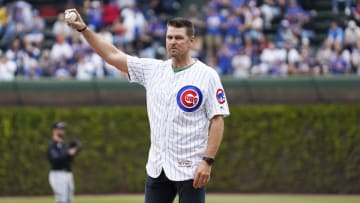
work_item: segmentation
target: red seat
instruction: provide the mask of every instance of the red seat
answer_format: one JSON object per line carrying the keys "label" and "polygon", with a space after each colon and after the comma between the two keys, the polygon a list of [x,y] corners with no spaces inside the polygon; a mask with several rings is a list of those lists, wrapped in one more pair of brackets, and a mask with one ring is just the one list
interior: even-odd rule
{"label": "red seat", "polygon": [[118,16],[120,12],[120,9],[115,5],[104,5],[103,8],[103,22],[107,25],[111,25]]}
{"label": "red seat", "polygon": [[39,12],[40,16],[45,17],[43,18],[56,17],[58,13],[59,12],[57,8],[51,5],[45,5],[40,7]]}

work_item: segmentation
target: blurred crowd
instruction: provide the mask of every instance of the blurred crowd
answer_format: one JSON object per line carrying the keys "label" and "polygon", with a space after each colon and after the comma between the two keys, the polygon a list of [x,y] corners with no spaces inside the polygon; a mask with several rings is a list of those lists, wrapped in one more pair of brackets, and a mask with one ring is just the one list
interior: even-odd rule
{"label": "blurred crowd", "polygon": [[[0,1],[0,43],[2,47],[0,55],[0,80],[12,80],[18,77],[31,79],[47,77],[62,79],[73,79],[86,80],[98,78],[125,78],[125,76],[110,65],[105,63],[89,46],[79,33],[68,26],[64,20],[63,9],[76,7],[91,29],[99,33],[103,38],[131,55],[163,59],[167,57],[165,48],[166,20],[182,10],[185,17],[191,20],[196,28],[197,39],[192,51],[192,56],[202,60],[215,69],[222,75],[229,75],[235,77],[280,76],[295,75],[360,74],[360,3],[355,4],[348,0],[332,0],[332,12],[335,17],[327,28],[328,32],[319,46],[314,46],[312,43],[317,34],[314,25],[318,14],[316,10],[310,10],[312,1],[306,0],[299,2],[295,0],[209,0],[206,5],[192,4],[184,10],[181,0],[80,0],[65,0],[62,8],[50,6],[39,8],[24,0],[10,1]],[[266,34],[266,30],[273,30],[271,39]],[[335,16],[344,13],[345,18],[340,20]],[[52,16],[57,16],[55,20]]]}

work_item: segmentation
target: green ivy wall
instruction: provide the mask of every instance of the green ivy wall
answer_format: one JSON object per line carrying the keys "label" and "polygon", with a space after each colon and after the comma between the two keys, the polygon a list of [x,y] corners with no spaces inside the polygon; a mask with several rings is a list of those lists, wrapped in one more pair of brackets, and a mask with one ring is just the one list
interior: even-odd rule
{"label": "green ivy wall", "polygon": [[[212,179],[208,187],[208,191],[227,192],[337,193],[360,193],[360,105],[307,105],[303,106],[287,105],[247,105],[245,106],[231,106],[231,116],[225,119],[225,132],[223,141],[213,168]],[[56,120],[63,120],[68,123],[67,140],[78,138],[82,141],[83,149],[73,164],[77,193],[110,193],[143,192],[145,175],[145,166],[149,144],[149,128],[145,107],[125,107],[46,108],[20,107],[18,108],[0,108],[0,195],[37,195],[52,194],[47,179],[49,168],[46,153],[47,145],[51,138],[51,124]]]}

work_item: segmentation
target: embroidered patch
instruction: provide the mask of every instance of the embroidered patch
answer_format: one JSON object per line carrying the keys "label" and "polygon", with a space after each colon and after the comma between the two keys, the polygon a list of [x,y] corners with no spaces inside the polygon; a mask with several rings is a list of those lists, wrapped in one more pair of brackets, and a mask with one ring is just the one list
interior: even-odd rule
{"label": "embroidered patch", "polygon": [[187,85],[189,86],[185,86],[180,89],[177,94],[177,103],[178,105],[183,111],[188,112],[193,112],[197,110],[200,106],[202,102],[203,96],[200,90],[200,89],[195,86]]}
{"label": "embroidered patch", "polygon": [[222,89],[218,89],[216,93],[216,97],[219,104],[221,104],[225,103],[226,100],[224,90]]}

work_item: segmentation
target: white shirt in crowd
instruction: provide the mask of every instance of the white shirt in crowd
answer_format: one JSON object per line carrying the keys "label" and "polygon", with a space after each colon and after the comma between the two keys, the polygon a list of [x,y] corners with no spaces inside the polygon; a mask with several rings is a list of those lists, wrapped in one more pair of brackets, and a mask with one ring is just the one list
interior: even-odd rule
{"label": "white shirt in crowd", "polygon": [[17,69],[16,63],[14,61],[10,60],[9,61],[5,54],[0,58],[0,80],[10,81],[15,79],[15,73]]}

